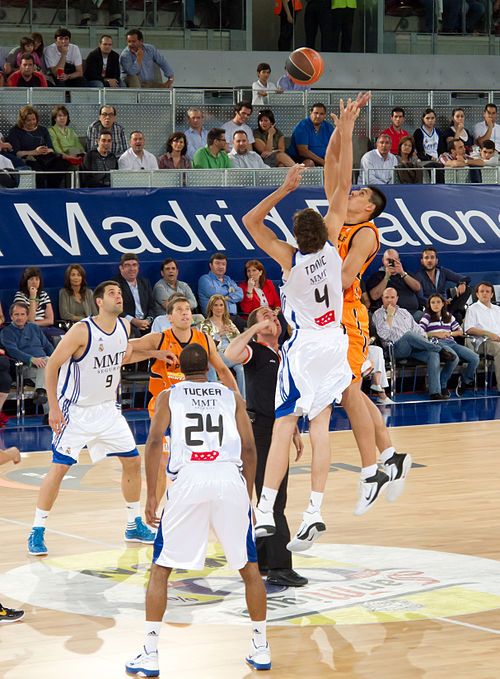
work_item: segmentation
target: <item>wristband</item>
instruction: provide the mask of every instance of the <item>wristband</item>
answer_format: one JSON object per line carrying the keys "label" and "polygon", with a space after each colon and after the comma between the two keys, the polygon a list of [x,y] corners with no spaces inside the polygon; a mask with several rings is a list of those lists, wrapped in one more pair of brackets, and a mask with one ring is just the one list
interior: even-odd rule
{"label": "wristband", "polygon": [[32,356],[29,360],[29,367],[32,367]]}
{"label": "wristband", "polygon": [[387,317],[392,317],[390,318],[394,317],[394,314],[387,314]]}
{"label": "wristband", "polygon": [[40,301],[40,298],[29,298],[29,301]]}
{"label": "wristband", "polygon": [[385,279],[386,280],[390,280],[391,277],[390,276],[386,276]]}

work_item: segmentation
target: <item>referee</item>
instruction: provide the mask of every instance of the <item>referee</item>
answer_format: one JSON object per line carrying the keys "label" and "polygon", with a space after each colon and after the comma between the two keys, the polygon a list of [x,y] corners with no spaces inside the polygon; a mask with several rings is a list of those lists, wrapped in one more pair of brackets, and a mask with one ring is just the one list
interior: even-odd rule
{"label": "referee", "polygon": [[[282,330],[276,315],[267,307],[261,307],[249,313],[248,322],[248,329],[233,340],[226,349],[225,354],[226,358],[237,363],[243,364],[245,372],[247,411],[251,420],[257,451],[257,466],[255,480],[257,498],[260,499],[265,470],[275,417],[275,390],[280,359],[278,351],[278,339]],[[292,554],[286,547],[290,539],[290,531],[284,514],[287,497],[288,471],[279,488],[274,509],[276,525],[276,533],[272,536],[257,540],[257,553],[260,572],[267,575],[267,583],[274,585],[297,587],[307,584],[307,578],[301,576],[292,569]],[[297,459],[302,454],[303,444],[297,428],[292,440],[297,450]]]}

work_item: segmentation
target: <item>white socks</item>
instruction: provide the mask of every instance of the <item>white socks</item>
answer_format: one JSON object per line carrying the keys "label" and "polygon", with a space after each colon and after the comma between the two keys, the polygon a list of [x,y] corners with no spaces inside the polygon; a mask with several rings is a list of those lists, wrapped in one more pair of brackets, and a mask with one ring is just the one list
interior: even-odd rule
{"label": "white socks", "polygon": [[396,448],[395,450],[394,446],[389,447],[383,451],[382,451],[380,456],[382,463],[388,462],[386,461],[391,458],[394,453],[396,453]]}
{"label": "white socks", "polygon": [[135,502],[126,502],[127,517],[128,527],[132,528],[135,527],[135,521],[136,517],[140,517],[141,513],[140,512],[140,501]]}
{"label": "white socks", "polygon": [[261,511],[266,512],[272,512],[278,491],[278,490],[263,486],[262,489],[260,499],[258,503],[258,507]]}
{"label": "white socks", "polygon": [[363,467],[361,470],[361,480],[363,481],[373,476],[377,473],[378,468],[377,464],[372,464],[374,465],[370,465],[367,467]]}
{"label": "white socks", "polygon": [[147,653],[157,652],[160,631],[162,622],[150,622],[146,621],[145,626],[145,642],[144,646]]}
{"label": "white socks", "polygon": [[324,494],[316,491],[311,491],[310,499],[308,507],[306,510],[307,513],[316,513],[316,512],[320,513],[321,509],[321,506]]}
{"label": "white socks", "polygon": [[45,528],[48,515],[49,515],[49,510],[42,510],[37,507],[35,513],[35,515],[33,523],[33,527],[43,527]]}
{"label": "white socks", "polygon": [[253,641],[256,647],[262,646],[266,646],[267,641],[266,636],[266,620],[262,621],[253,621],[252,619]]}

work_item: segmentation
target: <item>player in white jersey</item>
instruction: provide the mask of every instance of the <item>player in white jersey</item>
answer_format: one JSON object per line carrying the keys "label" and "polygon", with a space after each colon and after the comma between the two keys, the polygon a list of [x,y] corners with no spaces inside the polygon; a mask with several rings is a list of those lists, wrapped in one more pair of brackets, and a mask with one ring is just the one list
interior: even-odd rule
{"label": "player in white jersey", "polygon": [[[290,169],[282,186],[262,201],[242,219],[257,245],[281,265],[285,282],[281,289],[283,313],[293,328],[292,336],[283,347],[276,394],[276,417],[260,500],[255,512],[257,537],[264,537],[275,533],[273,509],[277,491],[288,466],[289,445],[298,417],[304,414],[309,415],[312,452],[310,500],[297,533],[287,546],[291,551],[302,551],[309,548],[315,539],[326,530],[321,514],[321,505],[330,465],[329,427],[332,403],[341,400],[343,391],[351,382],[351,373],[347,359],[348,340],[340,328],[342,308],[341,262],[336,246],[346,200],[338,190],[339,200],[332,200],[324,220],[318,212],[309,208],[294,214],[293,229],[298,248],[277,238],[276,234],[264,224],[264,220],[274,206],[299,186],[304,167],[297,164]],[[339,150],[342,166],[352,163],[352,132],[357,109],[352,106],[342,111],[338,122]]]}
{"label": "player in white jersey", "polygon": [[[250,501],[256,469],[256,450],[251,426],[242,397],[223,385],[207,381],[208,354],[200,344],[192,343],[183,348],[179,358],[181,370],[186,379],[161,392],[156,401],[154,414],[145,450],[147,489],[146,520],[152,525],[159,525],[153,553],[153,561],[146,596],[146,623],[144,647],[138,655],[126,664],[126,672],[158,677],[158,640],[167,603],[167,585],[172,568],[203,570],[210,526],[214,531],[225,553],[229,567],[240,572],[245,584],[246,600],[253,631],[251,650],[245,660],[256,670],[270,670],[271,660],[269,646],[266,640],[266,592],[258,567]],[[168,490],[167,500],[161,519],[156,516],[157,506],[156,488],[164,434],[168,429],[171,437],[171,448],[168,472],[173,481]]]}
{"label": "player in white jersey", "polygon": [[85,319],[75,324],[62,339],[47,363],[46,372],[46,384],[50,410],[49,423],[53,431],[52,449],[53,455],[51,467],[41,484],[33,525],[28,542],[28,552],[34,555],[47,554],[44,536],[47,517],[56,499],[62,480],[72,465],[78,462],[80,450],[86,445],[93,463],[107,456],[117,456],[122,465],[122,487],[126,503],[128,520],[125,535],[126,541],[154,543],[155,534],[142,522],[140,508],[141,474],[141,462],[132,433],[116,401],[116,390],[120,380],[121,363],[144,358],[142,351],[133,358],[133,348],[128,349],[129,322],[118,317],[123,309],[122,292],[117,282],[106,281],[95,288],[94,296],[99,312],[97,316]]}

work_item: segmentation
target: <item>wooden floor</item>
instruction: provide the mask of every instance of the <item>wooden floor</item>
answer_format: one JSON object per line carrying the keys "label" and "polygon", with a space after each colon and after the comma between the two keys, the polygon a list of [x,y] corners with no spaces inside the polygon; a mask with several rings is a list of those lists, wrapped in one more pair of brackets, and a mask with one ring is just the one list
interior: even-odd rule
{"label": "wooden floor", "polygon": [[[109,459],[70,482],[95,489],[62,491],[49,519],[47,532],[48,558],[39,560],[26,554],[26,541],[37,497],[37,485],[25,485],[21,475],[12,476],[12,464],[0,469],[0,602],[26,609],[24,622],[0,626],[0,677],[8,679],[62,678],[83,679],[125,677],[124,664],[142,645],[141,605],[146,568],[132,576],[141,578],[131,615],[101,616],[112,604],[105,559],[113,566],[113,581],[132,577],[126,566],[129,552],[122,541],[125,515],[119,489],[119,465]],[[332,578],[339,580],[338,567],[356,572],[366,568],[366,559],[347,564],[343,548],[331,548],[326,559],[326,544],[350,546],[385,547],[384,569],[393,557],[399,579],[415,580],[420,572],[430,582],[454,573],[454,564],[462,564],[460,554],[500,561],[498,466],[500,421],[396,428],[391,432],[397,449],[408,451],[419,465],[411,471],[404,496],[394,505],[382,499],[363,517],[353,517],[358,476],[350,467],[359,465],[351,432],[332,433],[334,465],[329,479],[323,512],[328,534],[310,552],[319,558],[298,557],[296,569],[309,575],[311,584],[302,590],[289,590],[279,595],[292,601],[317,587],[310,561],[325,572],[333,563]],[[409,593],[402,608],[345,607],[333,625],[327,614],[300,618],[298,624],[271,624],[268,629],[273,668],[266,676],[350,679],[497,679],[500,675],[500,595],[470,592],[469,581],[476,581],[479,573],[497,572],[500,564],[472,559],[464,560],[467,578],[445,595],[438,586],[423,608]],[[239,618],[233,625],[196,622],[197,610],[186,607],[186,623],[164,624],[159,645],[161,676],[179,679],[241,679],[254,674],[243,661],[251,633]],[[310,492],[307,469],[290,476],[288,516],[292,532],[296,529]],[[30,453],[21,462],[30,483],[49,465],[49,453]],[[42,600],[54,574],[48,565],[67,569],[59,591],[43,606],[28,602]],[[101,563],[101,573],[91,581],[103,585],[89,593],[72,586],[87,563],[95,575]],[[16,581],[7,572],[20,568],[27,588],[24,597],[10,598],[7,586],[14,587]],[[422,552],[391,552],[391,548],[429,550],[430,566],[421,567]],[[86,606],[95,613],[80,614],[69,612],[76,606]],[[372,570],[378,567],[376,554],[369,559]],[[433,615],[421,618],[421,610],[434,610]],[[118,552],[122,571],[112,560]],[[151,554],[141,549],[144,565]],[[309,463],[308,448],[300,465]]]}

